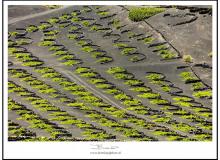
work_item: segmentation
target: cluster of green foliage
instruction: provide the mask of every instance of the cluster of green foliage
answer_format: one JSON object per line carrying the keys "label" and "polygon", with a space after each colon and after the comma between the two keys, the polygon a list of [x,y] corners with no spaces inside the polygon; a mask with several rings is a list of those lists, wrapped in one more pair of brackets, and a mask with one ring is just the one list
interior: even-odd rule
{"label": "cluster of green foliage", "polygon": [[172,59],[177,57],[177,54],[171,51],[166,49],[167,50],[159,50],[159,53],[163,59]]}
{"label": "cluster of green foliage", "polygon": [[90,22],[85,20],[86,21],[83,21],[81,22],[83,26],[88,27],[90,26]]}
{"label": "cluster of green foliage", "polygon": [[145,19],[155,15],[159,13],[164,12],[165,10],[164,8],[150,7],[134,7],[130,9],[129,12],[129,19],[131,19],[131,20],[136,22],[141,21]]}
{"label": "cluster of green foliage", "polygon": [[25,128],[20,126],[20,125],[10,120],[8,122],[8,135],[9,133],[8,139],[9,141],[13,140],[11,141],[15,140],[18,141],[16,140],[20,140],[24,141],[30,139],[34,139],[36,138],[36,134]]}
{"label": "cluster of green foliage", "polygon": [[113,19],[112,24],[113,27],[117,29],[120,29],[121,27],[120,20],[118,19]]}
{"label": "cluster of green foliage", "polygon": [[42,41],[37,44],[40,46],[53,46],[55,43],[55,41]]}
{"label": "cluster of green foliage", "polygon": [[183,60],[188,63],[192,63],[193,61],[193,59],[191,55],[183,55]]}
{"label": "cluster of green foliage", "polygon": [[99,58],[98,59],[96,62],[99,63],[104,64],[102,63],[107,63],[113,61],[113,58],[105,56]]}
{"label": "cluster of green foliage", "polygon": [[55,24],[60,22],[60,19],[56,17],[54,17],[47,20],[47,22],[49,22],[51,24]]}
{"label": "cluster of green foliage", "polygon": [[122,49],[121,54],[124,55],[128,55],[135,52],[137,49],[133,47],[126,47]]}
{"label": "cluster of green foliage", "polygon": [[123,68],[121,67],[112,67],[108,69],[107,72],[107,73],[111,74],[120,73],[127,71]]}
{"label": "cluster of green foliage", "polygon": [[42,31],[48,29],[52,27],[52,25],[48,23],[42,23],[42,24],[38,26],[38,29]]}
{"label": "cluster of green foliage", "polygon": [[156,39],[152,37],[146,37],[148,38],[144,38],[143,40],[145,44],[150,44]]}
{"label": "cluster of green foliage", "polygon": [[157,99],[161,97],[159,93],[146,92],[148,93],[143,93],[138,95],[138,97],[150,99]]}
{"label": "cluster of green foliage", "polygon": [[128,47],[128,44],[122,43],[116,43],[113,45],[119,48],[123,48]]}
{"label": "cluster of green foliage", "polygon": [[34,25],[31,25],[27,27],[26,30],[28,32],[34,32],[38,30],[38,27]]}
{"label": "cluster of green foliage", "polygon": [[187,83],[195,81],[196,80],[200,80],[198,78],[194,76],[192,72],[182,72],[181,74],[180,72],[180,77]]}
{"label": "cluster of green foliage", "polygon": [[146,78],[150,80],[158,81],[159,80],[163,80],[164,78],[165,77],[161,74],[157,73],[152,73],[146,76]]}
{"label": "cluster of green foliage", "polygon": [[46,5],[47,8],[52,9],[57,9],[63,6],[59,5]]}
{"label": "cluster of green foliage", "polygon": [[108,11],[98,11],[97,14],[101,16],[106,16],[110,14]]}
{"label": "cluster of green foliage", "polygon": [[197,98],[206,98],[204,97],[211,98],[212,96],[212,90],[208,90],[210,89],[207,90],[197,91],[193,93],[193,96]]}

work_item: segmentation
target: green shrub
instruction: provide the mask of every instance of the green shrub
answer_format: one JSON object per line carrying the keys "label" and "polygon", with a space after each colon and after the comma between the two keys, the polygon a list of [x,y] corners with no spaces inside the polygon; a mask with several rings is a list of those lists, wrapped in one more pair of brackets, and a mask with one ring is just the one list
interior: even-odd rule
{"label": "green shrub", "polygon": [[150,44],[156,39],[152,37],[146,37],[148,38],[144,38],[143,42],[144,40],[144,43],[149,44]]}
{"label": "green shrub", "polygon": [[93,10],[91,8],[87,7],[83,7],[83,11],[82,9],[81,12],[91,12]]}
{"label": "green shrub", "polygon": [[86,72],[88,73],[83,73],[79,76],[89,78],[93,78],[97,77],[97,73],[91,72]]}
{"label": "green shrub", "polygon": [[74,124],[78,127],[81,128],[91,128],[93,126],[91,124],[83,123],[80,124],[79,122],[78,124]]}
{"label": "green shrub", "polygon": [[161,53],[163,59],[172,59],[177,57],[177,55],[176,54],[169,51],[164,51],[164,49]]}
{"label": "green shrub", "polygon": [[156,73],[152,73],[148,75],[147,74],[146,78],[152,80],[156,81],[164,79],[164,76],[162,74]]}
{"label": "green shrub", "polygon": [[84,46],[86,47],[81,48],[81,50],[87,52],[91,52],[95,50],[93,48],[89,46]]}
{"label": "green shrub", "polygon": [[77,34],[69,34],[67,35],[69,39],[73,40],[77,38]]}
{"label": "green shrub", "polygon": [[67,66],[71,66],[81,63],[77,60],[66,60],[68,61],[61,63]]}
{"label": "green shrub", "polygon": [[78,30],[78,27],[76,26],[71,26],[69,30],[68,29],[69,32]]}
{"label": "green shrub", "polygon": [[193,90],[197,90],[205,88],[205,85],[201,82],[195,82],[197,83],[192,83],[192,88]]}
{"label": "green shrub", "polygon": [[74,11],[72,12],[71,13],[72,16],[77,16],[78,14],[78,12],[76,11]]}
{"label": "green shrub", "polygon": [[65,55],[69,54],[68,51],[64,51],[61,50],[54,52],[52,55],[58,56]]}
{"label": "green shrub", "polygon": [[195,128],[187,124],[181,123],[177,123],[179,124],[172,124],[172,129],[173,127],[176,131],[177,130],[185,132],[188,132],[195,129]]}
{"label": "green shrub", "polygon": [[39,30],[45,30],[51,27],[51,24],[45,23],[44,23],[39,26],[38,27]]}
{"label": "green shrub", "polygon": [[87,136],[86,139],[87,140],[101,140],[110,139],[112,136],[106,133],[102,132],[99,133],[87,132],[88,131],[82,133],[82,134]]}
{"label": "green shrub", "polygon": [[54,72],[54,70],[52,68],[48,67],[42,67],[34,70],[37,72],[43,74],[43,73]]}
{"label": "green shrub", "polygon": [[153,131],[153,134],[157,136],[167,136],[174,133],[170,132],[171,131],[163,131],[157,130],[159,131]]}
{"label": "green shrub", "polygon": [[50,35],[55,35],[59,33],[61,31],[57,30],[52,30],[45,32],[45,34]]}
{"label": "green shrub", "polygon": [[166,50],[167,46],[163,44],[161,45],[156,46],[156,49],[159,50]]}
{"label": "green shrub", "polygon": [[113,59],[110,57],[103,57],[99,58],[96,62],[97,63],[107,63],[112,61]]}
{"label": "green shrub", "polygon": [[136,56],[131,57],[129,60],[133,62],[136,62],[141,60],[142,58],[136,55]]}
{"label": "green shrub", "polygon": [[121,48],[127,47],[128,45],[129,44],[121,43],[115,43],[114,46]]}
{"label": "green shrub", "polygon": [[64,90],[73,91],[84,91],[84,88],[82,86],[76,85],[75,84],[71,85],[72,84],[68,85],[67,83],[60,83],[60,85],[64,86]]}
{"label": "green shrub", "polygon": [[18,39],[20,40],[16,40],[16,43],[19,45],[26,45],[31,43],[31,40],[27,39]]}
{"label": "green shrub", "polygon": [[[45,73],[41,76],[44,78],[50,78],[59,77],[61,75],[59,73],[55,72],[48,72],[50,73]],[[41,73],[42,73],[42,72],[41,71]]]}
{"label": "green shrub", "polygon": [[89,29],[92,31],[98,31],[99,30],[99,26],[95,25],[94,25]]}
{"label": "green shrub", "polygon": [[134,52],[135,50],[136,52],[136,48],[130,47],[125,47],[127,48],[123,48],[121,52],[123,56],[124,55],[127,55]]}
{"label": "green shrub", "polygon": [[177,101],[179,102],[175,102],[174,104],[179,106],[186,107],[193,107],[193,104],[191,102],[183,101]]}
{"label": "green shrub", "polygon": [[146,110],[146,107],[142,105],[137,105],[135,106],[130,106],[126,108],[127,110],[132,111],[145,110]]}
{"label": "green shrub", "polygon": [[192,98],[188,97],[181,96],[178,96],[171,98],[176,101],[182,101],[189,102],[193,100]]}
{"label": "green shrub", "polygon": [[149,92],[147,93],[139,94],[138,97],[150,99],[154,99],[159,98],[161,97],[159,93],[155,93]]}
{"label": "green shrub", "polygon": [[26,30],[28,32],[34,32],[38,30],[38,28],[36,27],[37,26],[31,25],[27,27]]}
{"label": "green shrub", "polygon": [[115,88],[111,89],[109,89],[105,90],[105,93],[117,95],[117,94],[121,93],[121,91]]}
{"label": "green shrub", "polygon": [[155,119],[154,118],[153,122],[166,123],[167,123],[172,119],[168,117],[159,117]]}
{"label": "green shrub", "polygon": [[135,113],[139,114],[144,115],[148,114],[148,111],[144,110],[135,110]]}
{"label": "green shrub", "polygon": [[96,13],[101,16],[106,16],[110,14],[109,12],[105,11],[100,11]]}
{"label": "green shrub", "polygon": [[196,80],[200,80],[196,77],[192,75],[194,74],[191,72],[183,72],[179,74],[181,75],[180,76],[186,83],[191,82]]}
{"label": "green shrub", "polygon": [[93,71],[89,68],[85,67],[79,67],[77,68],[76,68],[75,72],[79,74],[81,73],[85,73]]}
{"label": "green shrub", "polygon": [[64,55],[57,59],[60,60],[71,60],[75,58],[75,56],[68,54],[70,55],[66,54],[68,55]]}
{"label": "green shrub", "polygon": [[147,87],[143,86],[145,87],[136,87],[128,89],[136,92],[147,92],[151,91],[151,89]]}
{"label": "green shrub", "polygon": [[71,18],[71,15],[67,14],[64,14],[58,18],[62,20],[67,20]]}
{"label": "green shrub", "polygon": [[16,58],[20,59],[22,61],[27,61],[32,60],[31,54],[29,53],[18,53],[14,56],[16,56]]}
{"label": "green shrub", "polygon": [[120,24],[120,20],[118,19],[113,19],[112,24],[113,27],[117,29],[119,29],[121,25]]}
{"label": "green shrub", "polygon": [[193,61],[193,59],[191,55],[183,55],[183,60],[188,63],[192,63]]}
{"label": "green shrub", "polygon": [[121,129],[117,128],[114,130],[123,132],[123,134],[127,137],[140,137],[141,135],[137,130],[129,128],[119,128]]}
{"label": "green shrub", "polygon": [[197,98],[205,98],[206,97],[211,98],[212,96],[212,90],[201,90],[203,91],[198,91],[193,93],[193,96]]}
{"label": "green shrub", "polygon": [[71,18],[71,22],[79,22],[80,20],[80,19],[76,17],[72,17],[74,18]]}
{"label": "green shrub", "polygon": [[126,114],[126,112],[121,110],[115,110],[117,111],[113,111],[109,112],[113,117],[120,118],[124,118]]}
{"label": "green shrub", "polygon": [[134,106],[141,105],[141,104],[140,100],[135,99],[132,99],[128,100],[124,100],[123,103],[124,105],[129,106]]}
{"label": "green shrub", "polygon": [[107,73],[111,74],[120,73],[127,71],[123,68],[121,67],[112,67],[108,69],[107,72]]}
{"label": "green shrub", "polygon": [[80,46],[88,44],[88,42],[84,40],[80,40],[76,43],[80,45]]}
{"label": "green shrub", "polygon": [[56,37],[56,35],[48,35],[43,37],[43,41],[47,41],[51,40],[55,41]]}
{"label": "green shrub", "polygon": [[140,86],[144,84],[145,83],[141,81],[136,79],[131,79],[127,80],[123,83],[130,86]]}
{"label": "green shrub", "polygon": [[63,46],[54,46],[56,45],[52,46],[47,50],[52,51],[57,51],[63,48]]}
{"label": "green shrub", "polygon": [[168,92],[172,91],[171,90],[171,88],[169,86],[165,85],[161,87],[163,91]]}
{"label": "green shrub", "polygon": [[165,105],[169,104],[169,101],[162,99],[154,99],[149,102],[152,104],[156,104]]}
{"label": "green shrub", "polygon": [[39,66],[43,64],[44,63],[40,61],[36,61],[32,60],[34,61],[23,62],[22,66],[26,66],[33,67]]}
{"label": "green shrub", "polygon": [[105,83],[107,84],[103,83],[99,83],[95,85],[96,87],[102,89],[106,89],[113,88],[113,85],[109,84]]}
{"label": "green shrub", "polygon": [[165,10],[164,8],[148,7],[135,7],[129,10],[129,19],[131,19],[131,20],[136,22],[141,21],[145,19],[155,15],[159,13],[164,12]]}
{"label": "green shrub", "polygon": [[51,24],[55,24],[59,22],[60,21],[59,18],[51,18],[47,21]]}
{"label": "green shrub", "polygon": [[71,102],[73,103],[68,103],[67,106],[72,107],[76,107],[80,108],[84,106],[84,104],[83,103],[75,102]]}
{"label": "green shrub", "polygon": [[20,33],[15,31],[13,32],[9,32],[9,35],[14,36],[16,36]]}
{"label": "green shrub", "polygon": [[79,97],[79,99],[83,100],[89,103],[99,102],[102,101],[98,98],[94,96],[82,96],[84,97]]}
{"label": "green shrub", "polygon": [[103,52],[92,52],[92,57],[96,58],[100,57],[104,57],[106,54]]}
{"label": "green shrub", "polygon": [[123,93],[121,93],[116,95],[113,97],[119,100],[131,100],[131,98],[127,95]]}
{"label": "green shrub", "polygon": [[50,46],[55,45],[55,41],[42,41],[37,44],[40,46]]}
{"label": "green shrub", "polygon": [[95,119],[93,118],[98,119],[103,118],[103,115],[95,113],[91,113],[87,115],[85,116],[87,117],[92,118]]}
{"label": "green shrub", "polygon": [[88,21],[83,21],[81,22],[83,26],[88,27],[90,24],[90,22]]}
{"label": "green shrub", "polygon": [[115,73],[114,76],[115,79],[121,79],[125,80],[134,78],[134,76],[132,74],[128,73]]}
{"label": "green shrub", "polygon": [[56,9],[61,7],[61,5],[46,5],[47,8],[52,9]]}

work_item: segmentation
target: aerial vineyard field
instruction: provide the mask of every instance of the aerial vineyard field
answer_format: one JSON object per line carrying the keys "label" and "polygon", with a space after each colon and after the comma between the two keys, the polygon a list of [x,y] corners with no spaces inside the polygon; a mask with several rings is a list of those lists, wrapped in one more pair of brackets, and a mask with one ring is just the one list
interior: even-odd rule
{"label": "aerial vineyard field", "polygon": [[[205,49],[201,47],[211,47],[200,44],[202,46],[194,46],[191,55],[185,55],[181,45],[174,45],[190,33],[184,32],[184,25],[190,26],[212,17],[210,8],[182,7],[175,6],[171,7],[166,6],[135,8],[128,6],[78,6],[60,7],[52,6],[53,11],[47,12],[23,20],[19,20],[9,23],[8,42],[8,137],[8,141],[212,141],[212,58],[209,52],[204,56]],[[160,30],[159,24],[166,22],[173,32],[179,28],[182,35],[171,33],[167,35]],[[181,37],[169,40],[173,36]],[[197,51],[202,55],[192,54]],[[212,42],[203,40],[208,44]],[[204,58],[206,63],[201,63]],[[191,49],[188,45],[184,47]]]}

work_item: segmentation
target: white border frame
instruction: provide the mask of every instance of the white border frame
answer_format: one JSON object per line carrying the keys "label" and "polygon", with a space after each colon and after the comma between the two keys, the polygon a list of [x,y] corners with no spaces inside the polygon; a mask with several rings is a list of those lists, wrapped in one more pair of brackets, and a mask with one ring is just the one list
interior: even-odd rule
{"label": "white border frame", "polygon": [[[197,158],[201,159],[210,158],[216,158],[216,114],[217,100],[216,98],[217,88],[213,87],[213,142],[7,142],[7,121],[8,117],[7,106],[7,80],[8,78],[6,73],[8,68],[7,58],[7,54],[4,54],[4,85],[4,154],[4,158],[45,158],[49,158],[58,159],[56,158],[68,159],[72,158],[77,159],[87,158],[91,159],[104,158],[133,158],[137,159],[144,158],[149,158],[153,159],[157,158],[166,159],[180,158],[185,159],[193,159]],[[216,71],[217,67],[216,60],[216,56],[217,52],[216,47],[216,41],[217,37],[216,28],[217,24],[216,5],[217,2],[213,1],[70,1],[54,1],[53,4],[56,5],[199,5],[213,5],[213,30],[212,34],[213,38],[213,86],[217,86],[217,78]],[[8,9],[8,5],[51,5],[51,1],[5,1],[4,4],[4,53],[7,53],[7,40],[8,18],[7,13]],[[118,146],[117,152],[121,152],[121,154],[90,154],[93,150],[91,149],[93,144],[100,144],[106,147],[111,146]]]}

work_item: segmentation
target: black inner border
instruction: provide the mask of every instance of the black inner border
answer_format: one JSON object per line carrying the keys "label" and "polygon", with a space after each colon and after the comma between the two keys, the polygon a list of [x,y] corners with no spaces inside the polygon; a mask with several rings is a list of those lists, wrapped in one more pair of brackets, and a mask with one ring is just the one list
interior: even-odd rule
{"label": "black inner border", "polygon": [[[4,40],[4,24],[3,26],[4,18],[4,1],[11,1],[9,0],[2,0],[2,78],[1,76],[2,80],[2,156],[2,160],[4,159],[4,82],[5,84],[4,79],[4,45],[5,45]],[[216,159],[218,159],[218,0],[208,0],[211,1],[215,1],[216,3],[216,14],[217,18],[216,25],[217,23],[216,34],[217,34],[216,39],[216,59],[217,69],[216,67],[217,79],[217,91],[216,98],[217,102],[216,113],[216,133],[217,131],[216,140]],[[202,1],[206,1],[204,0],[193,0],[198,2]],[[33,1],[31,0],[22,0],[25,1]],[[122,0],[125,1],[133,1],[131,0]],[[40,0],[43,1],[49,1],[47,0]],[[61,0],[64,1],[70,1],[68,0]],[[116,1],[114,0],[107,0],[110,1]],[[168,1],[174,1],[172,0],[165,0]],[[174,0],[177,1],[183,1],[181,0]],[[103,1],[101,0],[95,0],[98,1]],[[153,1],[158,1],[156,0],[150,0]],[[60,1],[58,0],[53,0],[56,1]],[[187,1],[191,1],[189,0],[184,0]],[[73,2],[76,0],[72,0]],[[85,0],[81,0],[79,1],[83,1]],[[21,0],[16,0],[19,1]]]}

